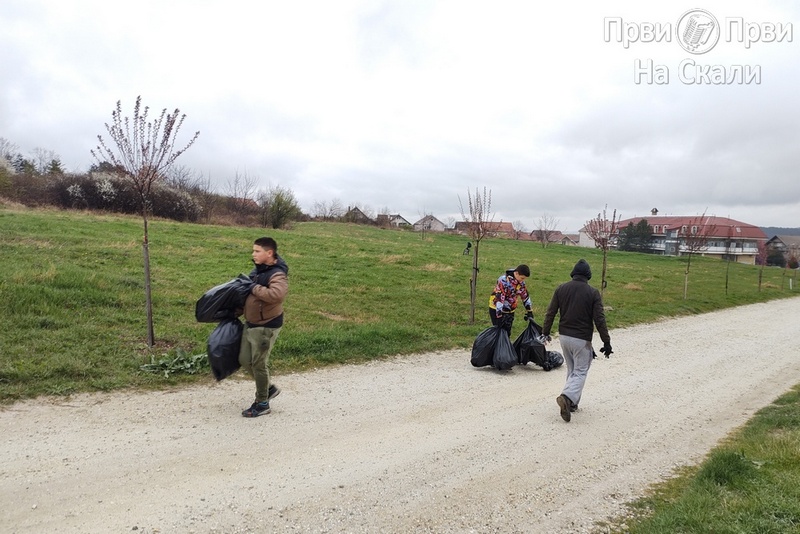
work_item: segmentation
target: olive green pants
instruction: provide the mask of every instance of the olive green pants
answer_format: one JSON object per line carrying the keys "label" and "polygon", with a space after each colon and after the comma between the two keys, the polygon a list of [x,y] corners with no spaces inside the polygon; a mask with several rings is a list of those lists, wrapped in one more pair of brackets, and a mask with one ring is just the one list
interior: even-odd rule
{"label": "olive green pants", "polygon": [[281,328],[251,327],[245,327],[242,338],[239,355],[239,362],[242,368],[254,378],[256,386],[255,402],[263,402],[268,400],[268,392],[270,383],[269,364],[270,354]]}

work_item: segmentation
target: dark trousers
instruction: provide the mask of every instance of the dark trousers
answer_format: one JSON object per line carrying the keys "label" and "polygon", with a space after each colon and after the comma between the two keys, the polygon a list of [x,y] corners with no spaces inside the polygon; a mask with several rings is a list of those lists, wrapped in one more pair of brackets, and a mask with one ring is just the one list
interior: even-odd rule
{"label": "dark trousers", "polygon": [[511,332],[514,319],[514,313],[503,313],[499,319],[496,315],[496,310],[489,307],[489,315],[493,326],[500,326],[507,331],[508,335],[511,336]]}

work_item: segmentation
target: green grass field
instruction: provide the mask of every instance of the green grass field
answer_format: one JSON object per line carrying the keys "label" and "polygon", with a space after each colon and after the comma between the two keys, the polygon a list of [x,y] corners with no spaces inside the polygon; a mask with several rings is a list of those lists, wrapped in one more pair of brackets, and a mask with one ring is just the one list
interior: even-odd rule
{"label": "green grass field", "polygon": [[[150,249],[156,347],[147,348],[141,222],[138,217],[2,208],[0,214],[0,298],[4,319],[0,335],[0,403],[47,394],[56,395],[130,387],[160,387],[210,378],[210,373],[143,373],[141,365],[202,354],[213,325],[195,322],[194,305],[206,290],[251,270],[250,252],[253,240],[265,234],[277,238],[280,253],[290,265],[290,293],[286,303],[286,323],[273,355],[275,371],[301,370],[331,364],[362,361],[394,355],[470,346],[477,333],[488,326],[487,301],[497,277],[507,268],[526,262],[533,271],[528,283],[537,316],[541,318],[554,288],[568,279],[573,263],[584,256],[594,268],[593,284],[599,285],[602,256],[598,250],[560,246],[543,247],[531,242],[488,238],[481,243],[475,323],[470,325],[469,285],[472,258],[462,254],[466,237],[418,233],[338,223],[299,223],[291,231],[198,225],[155,220],[150,224]],[[608,285],[604,296],[610,328],[795,295],[783,269],[766,268],[759,292],[757,267],[695,257],[691,265],[688,299],[683,299],[684,258],[611,252],[608,259]],[[514,335],[523,328],[523,321],[516,321]]]}
{"label": "green grass field", "polygon": [[[271,360],[274,370],[286,372],[387,357],[392,355],[471,346],[475,336],[488,325],[487,300],[497,277],[507,268],[526,262],[533,271],[528,283],[537,317],[541,318],[554,288],[568,279],[573,264],[583,256],[593,266],[595,286],[599,285],[602,255],[596,250],[489,238],[481,243],[476,320],[470,325],[469,287],[472,257],[461,255],[467,239],[462,236],[425,234],[335,223],[303,223],[281,231],[152,221],[150,239],[156,347],[147,348],[140,218],[0,207],[0,304],[4,310],[0,339],[0,403],[7,405],[19,399],[126,388],[160,388],[213,380],[204,357],[206,341],[215,325],[195,322],[194,304],[206,290],[251,270],[250,253],[253,240],[265,234],[275,237],[290,268],[290,295],[286,304],[286,322]],[[603,531],[642,533],[800,533],[800,394],[796,387],[716,449],[702,466],[687,468],[682,476],[654,488],[651,495],[632,505],[638,518],[600,527]],[[683,298],[685,259],[614,252],[608,257],[608,284],[604,298],[610,330],[618,327],[798,295],[796,272],[765,267],[759,290],[759,268],[698,257],[692,259],[687,300]],[[514,336],[523,329],[523,321],[516,322]]]}

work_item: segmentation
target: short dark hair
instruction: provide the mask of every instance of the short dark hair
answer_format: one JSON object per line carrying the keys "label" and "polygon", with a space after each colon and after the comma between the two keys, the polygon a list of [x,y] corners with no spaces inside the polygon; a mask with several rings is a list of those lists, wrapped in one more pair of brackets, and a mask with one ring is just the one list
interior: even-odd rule
{"label": "short dark hair", "polygon": [[520,264],[515,270],[517,272],[521,275],[522,275],[526,277],[530,277],[530,269],[528,265],[524,264]]}
{"label": "short dark hair", "polygon": [[278,249],[277,242],[273,238],[269,237],[262,237],[254,240],[254,245],[260,246],[262,248],[266,250],[273,250],[277,255]]}

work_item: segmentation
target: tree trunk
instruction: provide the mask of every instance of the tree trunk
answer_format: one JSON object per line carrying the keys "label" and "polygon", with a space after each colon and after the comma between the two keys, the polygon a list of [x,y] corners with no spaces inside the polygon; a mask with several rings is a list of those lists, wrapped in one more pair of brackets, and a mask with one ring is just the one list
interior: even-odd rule
{"label": "tree trunk", "polygon": [[148,347],[152,348],[155,343],[154,337],[153,316],[152,302],[151,281],[148,232],[148,223],[146,213],[143,214],[144,228],[143,253],[145,281],[146,312],[147,320],[147,341]]}
{"label": "tree trunk", "polygon": [[686,272],[683,273],[683,300],[687,299],[689,295],[689,266],[692,262],[692,256],[693,255],[689,254],[689,258],[686,262]]}
{"label": "tree trunk", "polygon": [[728,295],[729,281],[730,256],[727,261],[726,269],[725,284],[725,292],[726,296]]}
{"label": "tree trunk", "polygon": [[474,249],[475,250],[473,258],[472,273],[470,284],[470,323],[471,325],[475,323],[475,310],[477,294],[478,263],[479,249],[479,241],[476,241]]}
{"label": "tree trunk", "polygon": [[601,290],[600,288],[601,298],[603,296],[606,285],[607,257],[607,250],[605,247],[603,250],[603,258],[601,278]]}

